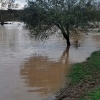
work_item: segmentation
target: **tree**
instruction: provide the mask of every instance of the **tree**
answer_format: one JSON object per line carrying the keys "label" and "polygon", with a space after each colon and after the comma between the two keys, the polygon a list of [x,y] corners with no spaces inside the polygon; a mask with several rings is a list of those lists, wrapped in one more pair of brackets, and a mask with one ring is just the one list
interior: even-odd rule
{"label": "tree", "polygon": [[95,19],[95,16],[91,18],[91,14],[94,13],[95,9],[95,0],[28,0],[27,6],[24,9],[22,17],[21,15],[21,20],[25,22],[26,24],[30,26],[31,30],[32,33],[34,37],[39,38],[46,38],[55,32],[50,31],[53,30],[55,26],[61,30],[61,32],[66,40],[67,41],[67,45],[70,45],[69,34],[70,36],[70,30],[74,28],[75,24],[76,26],[80,25],[84,25],[91,21],[91,20]]}
{"label": "tree", "polygon": [[14,2],[16,1],[14,0],[0,0],[1,8],[0,9],[7,9],[5,10],[10,9],[14,9],[19,7],[19,4]]}

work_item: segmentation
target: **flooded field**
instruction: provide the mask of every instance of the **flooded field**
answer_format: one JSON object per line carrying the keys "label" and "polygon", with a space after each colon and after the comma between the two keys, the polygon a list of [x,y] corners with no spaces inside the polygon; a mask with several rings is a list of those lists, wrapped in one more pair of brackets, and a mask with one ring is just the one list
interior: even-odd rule
{"label": "flooded field", "polygon": [[[3,26],[0,26],[0,100],[42,100],[50,96],[56,92],[63,86],[64,86],[65,75],[69,72],[69,69],[71,64],[84,61],[87,57],[89,57],[92,52],[100,49],[100,33],[92,32],[91,31],[88,35],[82,34],[72,37],[71,38],[71,44],[72,44],[70,48],[66,48],[66,41],[59,35],[55,35],[50,37],[50,39],[45,41],[46,42],[38,41],[34,40],[33,38],[29,36],[28,32],[25,28],[23,23],[22,22],[19,26],[19,22],[13,22],[12,24]],[[77,44],[74,42],[78,40]]]}

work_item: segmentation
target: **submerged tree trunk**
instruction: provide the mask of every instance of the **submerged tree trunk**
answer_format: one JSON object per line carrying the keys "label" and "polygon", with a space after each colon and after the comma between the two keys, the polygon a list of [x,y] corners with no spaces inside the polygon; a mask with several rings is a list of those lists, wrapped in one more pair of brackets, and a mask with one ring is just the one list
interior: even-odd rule
{"label": "submerged tree trunk", "polygon": [[[66,39],[67,45],[68,46],[70,46],[70,42],[69,35],[69,26],[70,25],[66,26],[66,31],[65,30],[62,26],[63,25],[56,24],[59,29],[60,29],[62,33],[64,38]],[[66,32],[67,31],[67,34]]]}
{"label": "submerged tree trunk", "polygon": [[69,29],[69,25],[66,25],[67,37],[67,43],[69,47],[70,45],[69,34],[70,34]]}
{"label": "submerged tree trunk", "polygon": [[67,41],[67,45],[70,46],[70,43],[69,36],[67,36],[67,40],[65,41]]}
{"label": "submerged tree trunk", "polygon": [[70,44],[69,35],[68,35],[64,32],[62,32],[63,35],[66,40],[68,46],[70,46]]}
{"label": "submerged tree trunk", "polygon": [[70,42],[69,35],[69,30],[67,30],[67,34],[63,28],[61,28],[62,33],[64,37],[66,40],[68,46],[70,46]]}

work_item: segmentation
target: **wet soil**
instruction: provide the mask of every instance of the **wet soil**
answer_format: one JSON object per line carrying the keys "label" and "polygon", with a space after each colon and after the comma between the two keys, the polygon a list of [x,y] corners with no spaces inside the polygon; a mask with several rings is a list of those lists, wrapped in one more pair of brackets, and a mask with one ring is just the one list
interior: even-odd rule
{"label": "wet soil", "polygon": [[[83,80],[83,81],[76,85],[69,85],[66,89],[61,95],[57,96],[57,100],[77,100],[81,97],[83,96],[88,92],[100,85],[100,74],[96,76],[94,76],[90,79]],[[95,80],[95,81],[92,80],[96,79]]]}

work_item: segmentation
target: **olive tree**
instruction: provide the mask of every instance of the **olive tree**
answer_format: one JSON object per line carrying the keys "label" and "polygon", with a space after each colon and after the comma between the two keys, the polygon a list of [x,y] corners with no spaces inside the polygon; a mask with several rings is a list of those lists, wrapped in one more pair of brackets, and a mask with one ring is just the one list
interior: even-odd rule
{"label": "olive tree", "polygon": [[[32,33],[34,37],[39,38],[46,38],[50,36],[51,34],[55,33],[54,28],[55,27],[59,28],[60,29],[63,36],[66,39],[68,47],[70,44],[70,38],[69,40],[70,31],[76,24],[76,26],[80,25],[84,25],[88,23],[90,21],[90,17],[93,12],[94,12],[94,8],[95,0],[28,0],[28,2],[25,8],[24,9],[22,17],[21,15],[21,20],[25,22],[26,24],[30,26],[31,30]],[[93,19],[92,17],[91,21]]]}

